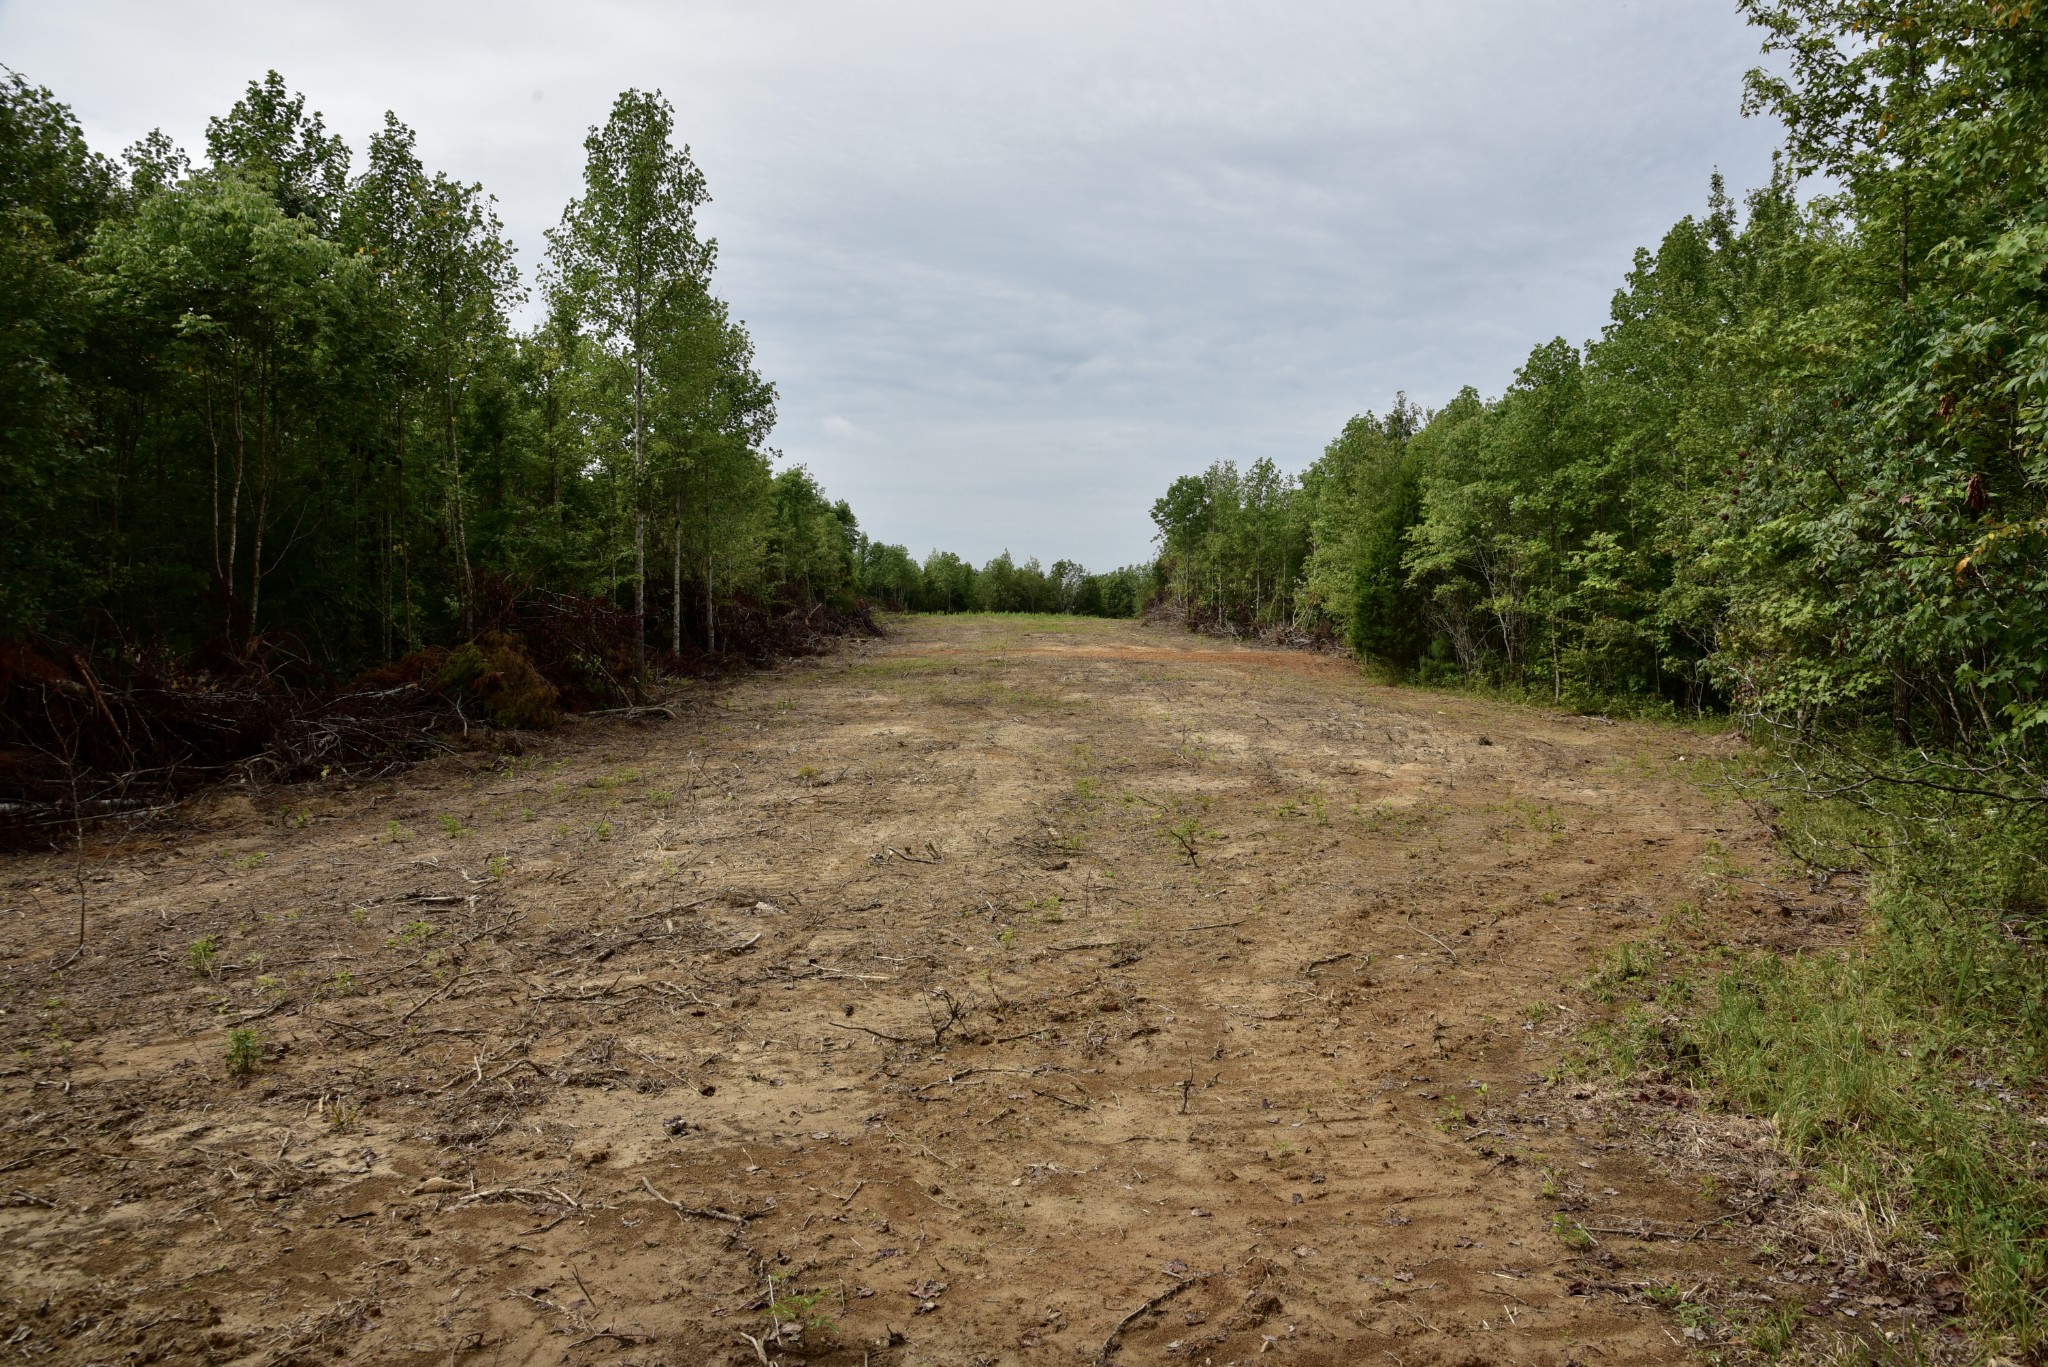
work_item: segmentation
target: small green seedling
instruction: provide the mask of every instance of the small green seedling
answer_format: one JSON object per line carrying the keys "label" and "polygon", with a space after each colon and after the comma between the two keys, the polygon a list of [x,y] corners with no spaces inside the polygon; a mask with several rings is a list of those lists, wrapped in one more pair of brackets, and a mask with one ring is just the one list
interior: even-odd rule
{"label": "small green seedling", "polygon": [[215,936],[207,935],[196,940],[187,948],[187,960],[194,971],[209,977],[216,975],[219,945]]}
{"label": "small green seedling", "polygon": [[226,1067],[230,1076],[245,1077],[253,1073],[263,1060],[263,1048],[256,1030],[245,1028],[236,1028],[229,1032],[226,1048]]}
{"label": "small green seedling", "polygon": [[1593,1247],[1595,1242],[1590,1234],[1580,1225],[1560,1212],[1551,1217],[1551,1231],[1569,1248],[1576,1252],[1582,1252]]}

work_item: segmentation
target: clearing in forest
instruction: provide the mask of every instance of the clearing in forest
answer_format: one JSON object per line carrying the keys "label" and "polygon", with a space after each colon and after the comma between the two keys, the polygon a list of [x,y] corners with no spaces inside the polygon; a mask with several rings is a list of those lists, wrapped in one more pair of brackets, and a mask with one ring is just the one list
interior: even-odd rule
{"label": "clearing in forest", "polygon": [[[55,1360],[436,1363],[1684,1362],[1708,1330],[1660,1305],[1703,1283],[1756,1290],[1744,1218],[1781,1189],[1762,1127],[1572,1081],[1560,1071],[1595,999],[1588,977],[1650,972],[1632,947],[1657,935],[1751,942],[1840,914],[1727,875],[1764,862],[1764,832],[1683,777],[1710,738],[1365,683],[1347,661],[1248,648],[1114,622],[918,617],[834,655],[696,692],[678,720],[580,722],[514,756],[458,755],[388,778],[239,795],[119,847],[6,862],[0,1237],[7,1269],[0,1338]],[[82,886],[87,944],[71,955]]]}

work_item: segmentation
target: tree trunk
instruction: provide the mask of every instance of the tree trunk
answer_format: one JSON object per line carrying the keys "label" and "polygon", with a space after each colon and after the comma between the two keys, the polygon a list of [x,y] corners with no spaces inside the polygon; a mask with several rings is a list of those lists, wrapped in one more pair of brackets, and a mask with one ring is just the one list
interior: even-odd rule
{"label": "tree trunk", "polygon": [[679,656],[682,648],[682,627],[684,607],[682,591],[683,546],[682,496],[679,490],[675,496],[673,552],[671,653]]}
{"label": "tree trunk", "polygon": [[256,480],[257,498],[252,529],[251,594],[245,640],[252,643],[256,635],[264,570],[262,557],[268,498],[275,461],[274,448],[278,441],[278,424],[275,411],[275,392],[265,407],[265,415],[259,426]]}
{"label": "tree trunk", "polygon": [[204,389],[206,425],[211,454],[211,484],[212,552],[217,585],[225,583],[226,577],[222,560],[220,493],[218,488],[220,469],[220,437],[216,415],[214,410],[212,377],[209,371],[204,378]]}
{"label": "tree trunk", "polygon": [[449,501],[451,528],[458,558],[462,587],[464,630],[466,636],[474,636],[474,582],[471,563],[467,550],[459,448],[456,437],[455,386],[452,376],[444,376],[444,436],[450,475]]}
{"label": "tree trunk", "polygon": [[633,496],[635,556],[635,679],[645,679],[646,593],[646,520],[641,487],[644,461],[643,368],[636,328],[634,367],[634,423]]}
{"label": "tree trunk", "polygon": [[237,356],[232,415],[235,448],[233,478],[228,514],[228,542],[226,559],[224,639],[231,644],[235,634],[234,611],[234,585],[239,545],[239,510],[246,456],[243,413],[243,377],[240,373],[241,361]]}
{"label": "tree trunk", "polygon": [[1899,283],[1901,304],[1910,304],[1911,277],[1910,266],[1910,191],[1904,179],[1903,168],[1900,189],[1899,262]]}
{"label": "tree trunk", "polygon": [[707,637],[707,652],[716,653],[717,649],[715,606],[715,554],[707,529],[707,539],[705,569],[705,613]]}

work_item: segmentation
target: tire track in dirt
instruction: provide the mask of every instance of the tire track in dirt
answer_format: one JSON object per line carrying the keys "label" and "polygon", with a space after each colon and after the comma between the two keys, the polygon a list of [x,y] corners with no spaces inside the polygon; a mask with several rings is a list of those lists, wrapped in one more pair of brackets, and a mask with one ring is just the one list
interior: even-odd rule
{"label": "tire track in dirt", "polygon": [[[1690,915],[1702,934],[1758,938],[1761,913],[1702,869],[1760,834],[1672,774],[1687,735],[1366,685],[1341,661],[1228,647],[1122,624],[915,619],[885,641],[734,684],[664,725],[582,724],[511,761],[447,760],[389,781],[228,797],[189,828],[88,859],[89,949],[62,974],[76,870],[58,857],[9,861],[3,1130],[8,1333],[59,1360],[319,1361],[1556,1363],[1686,1361],[1690,1340],[1637,1292],[1728,1278],[1746,1252],[1727,1213],[1588,1089],[1550,1082],[1586,1007],[1580,984],[1610,946]],[[224,1077],[226,1032],[252,1030],[266,1059],[244,1082]]]}

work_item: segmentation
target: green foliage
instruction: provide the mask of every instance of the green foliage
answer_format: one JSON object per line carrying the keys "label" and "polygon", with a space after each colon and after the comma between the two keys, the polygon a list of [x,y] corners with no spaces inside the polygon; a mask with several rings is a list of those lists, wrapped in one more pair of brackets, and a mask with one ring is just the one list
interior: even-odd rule
{"label": "green foliage", "polygon": [[[2048,1342],[2048,1242],[2048,1165],[2040,1154],[2037,1082],[2048,1062],[2048,958],[2040,950],[2039,929],[2048,922],[2048,868],[2044,868],[2042,818],[1970,805],[1941,833],[1924,830],[1885,862],[1871,900],[1876,919],[1865,944],[1851,950],[1749,958],[1721,977],[1712,1004],[1689,1027],[1698,1080],[1777,1120],[1786,1141],[1805,1157],[1834,1171],[1853,1197],[1892,1209],[1903,1227],[1888,1232],[1911,1243],[1922,1229],[1937,1236],[1964,1274],[1973,1312],[2032,1352]],[[1843,836],[1888,838],[1892,822],[1836,804],[1791,813],[1797,837],[1843,852]],[[1925,802],[1905,799],[1906,816],[1925,818]]]}
{"label": "green foliage", "polygon": [[[1632,264],[1601,336],[1580,348],[1559,339],[1535,348],[1507,391],[1490,401],[1469,390],[1438,412],[1356,418],[1270,514],[1263,481],[1222,465],[1175,482],[1154,509],[1170,593],[1216,624],[1272,621],[1295,596],[1295,624],[1345,632],[1361,656],[1386,665],[1591,703],[1627,698],[1693,709],[1728,706],[1803,729],[1884,727],[1899,744],[1948,751],[1997,747],[2004,763],[2048,712],[2048,470],[2041,447],[2048,416],[2048,172],[2030,152],[2048,130],[2041,17],[2033,5],[1917,1],[1880,8],[1831,0],[1751,0],[1743,6],[1787,64],[1751,80],[1750,103],[1788,123],[1785,169],[1740,205],[1713,181],[1704,215],[1684,219]],[[1288,527],[1306,528],[1299,589],[1264,585],[1265,566],[1289,558]],[[1801,202],[1796,174],[1833,175],[1841,192]]]}
{"label": "green foliage", "polygon": [[438,929],[431,923],[420,919],[407,923],[385,941],[387,947],[400,948],[409,948],[424,944],[438,935]]}
{"label": "green foliage", "polygon": [[1214,463],[1203,475],[1178,478],[1151,510],[1162,551],[1155,574],[1168,604],[1191,625],[1205,624],[1220,628],[1257,629],[1295,624],[1301,603],[1300,578],[1311,551],[1310,530],[1314,513],[1298,482],[1280,472],[1269,459],[1260,459],[1241,472],[1232,461]]}
{"label": "green foliage", "polygon": [[[1582,347],[1557,339],[1537,347],[1499,398],[1467,390],[1441,410],[1356,418],[1298,482],[1225,464],[1176,480],[1154,507],[1168,595],[1215,626],[1273,623],[1346,634],[1362,658],[1432,677],[1502,686],[1590,704],[1734,709],[1807,738],[1882,730],[1903,750],[1986,756],[1999,766],[2037,766],[2048,685],[2048,170],[2032,152],[2048,134],[2048,39],[2035,4],[1919,0],[1882,7],[1833,0],[1748,0],[1743,6],[1786,65],[1751,78],[1750,104],[1787,122],[1788,154],[1775,178],[1738,204],[1714,178],[1705,209],[1635,256],[1602,334]],[[1840,192],[1801,200],[1799,174],[1828,173]]]}
{"label": "green foliage", "polygon": [[1594,1240],[1580,1224],[1562,1213],[1553,1214],[1550,1224],[1551,1231],[1566,1247],[1574,1252],[1585,1252],[1594,1247]]}
{"label": "green foliage", "polygon": [[355,169],[347,145],[273,72],[207,128],[207,161],[197,168],[159,132],[130,148],[121,167],[92,152],[56,97],[8,72],[0,83],[0,535],[0,638],[117,636],[218,661],[283,641],[314,670],[336,678],[434,643],[466,643],[447,687],[472,690],[499,725],[547,725],[555,701],[484,629],[493,583],[571,592],[635,608],[645,641],[664,607],[672,653],[723,648],[721,614],[738,599],[757,612],[857,595],[853,515],[799,470],[776,476],[764,444],[774,421],[774,388],[755,372],[751,340],[710,288],[715,252],[694,225],[707,191],[659,94],[628,91],[588,141],[584,189],[551,237],[545,322],[522,335],[508,321],[524,292],[489,194],[423,166],[412,130],[389,114]]}
{"label": "green foliage", "polygon": [[1072,561],[1060,560],[1047,569],[1035,557],[1018,564],[1006,550],[978,569],[954,553],[934,550],[920,567],[901,546],[872,542],[859,536],[856,549],[860,589],[872,601],[892,610],[940,613],[982,612],[1128,618],[1138,616],[1145,604],[1151,575],[1148,567],[1130,566],[1099,575]]}
{"label": "green foliage", "polygon": [[1301,478],[1301,492],[1311,511],[1309,556],[1303,573],[1303,606],[1331,624],[1341,624],[1351,645],[1361,658],[1400,669],[1413,668],[1426,642],[1424,607],[1419,591],[1409,584],[1403,563],[1407,537],[1420,515],[1420,464],[1408,446],[1424,415],[1400,395],[1386,419],[1370,414],[1354,418]]}
{"label": "green foliage", "polygon": [[91,276],[80,266],[96,224],[118,201],[118,183],[112,165],[89,150],[72,114],[44,88],[32,87],[17,73],[0,70],[0,488],[0,634],[17,632],[53,608],[77,583],[97,581],[95,545],[83,538],[50,546],[40,533],[50,520],[96,489],[98,481],[77,434],[91,399]]}
{"label": "green foliage", "polygon": [[263,1062],[264,1050],[258,1032],[248,1028],[236,1028],[229,1031],[225,1051],[226,1069],[230,1076],[239,1078],[251,1075]]}
{"label": "green foliage", "polygon": [[219,944],[216,937],[210,935],[201,937],[189,945],[187,951],[187,962],[194,971],[208,977],[214,976],[217,970]]}

